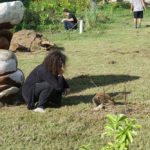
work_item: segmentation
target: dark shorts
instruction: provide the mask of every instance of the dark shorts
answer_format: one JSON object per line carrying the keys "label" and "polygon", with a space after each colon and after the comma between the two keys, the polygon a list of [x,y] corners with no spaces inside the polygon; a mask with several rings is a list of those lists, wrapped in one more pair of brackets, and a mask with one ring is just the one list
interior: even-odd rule
{"label": "dark shorts", "polygon": [[134,13],[134,18],[143,18],[143,11],[137,11],[135,12]]}

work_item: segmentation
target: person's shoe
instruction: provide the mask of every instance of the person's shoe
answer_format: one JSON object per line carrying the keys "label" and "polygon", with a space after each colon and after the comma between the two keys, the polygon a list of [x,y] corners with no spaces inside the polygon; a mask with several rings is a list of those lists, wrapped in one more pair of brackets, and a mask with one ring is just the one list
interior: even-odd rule
{"label": "person's shoe", "polygon": [[64,33],[68,32],[68,30],[63,30],[62,33]]}
{"label": "person's shoe", "polygon": [[139,29],[141,27],[141,23],[139,23],[138,26]]}
{"label": "person's shoe", "polygon": [[45,113],[45,110],[43,108],[37,107],[37,108],[32,111],[36,111],[35,112]]}
{"label": "person's shoe", "polygon": [[134,25],[135,30],[137,27],[137,25]]}

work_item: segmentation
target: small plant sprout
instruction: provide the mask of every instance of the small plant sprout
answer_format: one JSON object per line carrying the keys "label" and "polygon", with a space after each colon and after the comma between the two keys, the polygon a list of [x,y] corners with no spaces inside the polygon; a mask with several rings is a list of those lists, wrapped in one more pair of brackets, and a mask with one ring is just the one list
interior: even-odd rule
{"label": "small plant sprout", "polygon": [[82,145],[79,149],[80,150],[91,150],[92,148],[91,149],[92,145],[90,144],[86,145]]}
{"label": "small plant sprout", "polygon": [[[105,146],[99,149],[102,150],[129,150],[129,143],[130,145],[133,141],[133,137],[137,135],[137,134],[136,130],[140,128],[141,128],[141,126],[135,123],[137,122],[133,119],[128,119],[127,116],[126,116],[122,114],[117,115],[113,115],[109,114],[107,117],[109,122],[106,124],[105,129],[105,133],[102,134],[102,138],[106,137],[111,137],[111,141]],[[87,144],[89,145],[85,145],[81,146],[79,150],[91,150],[91,144]]]}
{"label": "small plant sprout", "polygon": [[110,141],[105,147],[104,147],[99,150],[128,150],[129,148],[129,143],[130,145],[133,141],[133,136],[136,136],[137,134],[136,130],[142,127],[139,125],[135,123],[137,122],[133,119],[128,120],[127,116],[126,116],[122,114],[115,116],[116,115],[112,115],[108,114],[107,117],[109,121],[110,122],[106,124],[105,129],[105,133],[102,134],[102,138],[104,138],[106,136],[112,137],[111,143]]}

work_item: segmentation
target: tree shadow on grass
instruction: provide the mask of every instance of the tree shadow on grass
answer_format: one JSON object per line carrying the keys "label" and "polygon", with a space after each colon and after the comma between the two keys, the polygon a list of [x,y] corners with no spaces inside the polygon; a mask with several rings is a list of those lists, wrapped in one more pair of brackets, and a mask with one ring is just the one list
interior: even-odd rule
{"label": "tree shadow on grass", "polygon": [[[77,105],[83,103],[92,103],[92,98],[94,97],[94,93],[93,95],[86,95],[72,96],[64,97],[62,102],[62,106],[68,106]],[[112,93],[108,93],[108,95],[109,95],[113,98],[115,99],[115,105],[123,105],[125,104],[121,102],[117,102],[117,98],[118,100],[117,96],[124,98],[123,95],[124,97],[124,92],[116,92]],[[127,95],[131,93],[130,92],[126,92]]]}
{"label": "tree shadow on grass", "polygon": [[105,86],[110,85],[121,83],[124,83],[130,81],[139,79],[141,77],[137,76],[121,75],[104,75],[94,76],[84,75],[80,75],[82,76],[75,77],[69,80],[68,81],[69,84],[71,88],[71,92],[73,93],[80,92],[80,91],[95,87]]}

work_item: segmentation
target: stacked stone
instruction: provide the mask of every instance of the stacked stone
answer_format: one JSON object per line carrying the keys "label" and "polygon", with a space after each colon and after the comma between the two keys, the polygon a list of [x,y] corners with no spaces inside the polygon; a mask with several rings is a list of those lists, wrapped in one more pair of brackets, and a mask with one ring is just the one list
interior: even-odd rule
{"label": "stacked stone", "polygon": [[7,49],[8,51],[12,37],[12,33],[8,30],[11,28],[15,25],[21,22],[21,21],[23,17],[24,11],[24,7],[22,2],[20,1],[16,1],[12,2],[8,2],[0,3],[0,11],[1,9],[0,14],[0,49]]}
{"label": "stacked stone", "polygon": [[21,1],[13,1],[15,2],[10,2],[0,3],[0,46],[0,101],[6,98],[11,95],[17,94],[19,91],[24,81],[24,76],[23,72],[19,69],[17,68],[18,66],[16,65],[18,65],[16,56],[12,51],[8,50],[9,48],[12,37],[12,33],[8,30],[11,28],[15,25],[19,23],[22,19],[23,17],[24,9],[23,5]]}
{"label": "stacked stone", "polygon": [[1,49],[0,52],[0,99],[5,98],[3,97],[8,97],[10,95],[18,93],[20,88],[23,83],[24,79],[24,75],[23,72],[19,69],[17,69],[17,59],[15,55],[12,51],[4,50]]}

